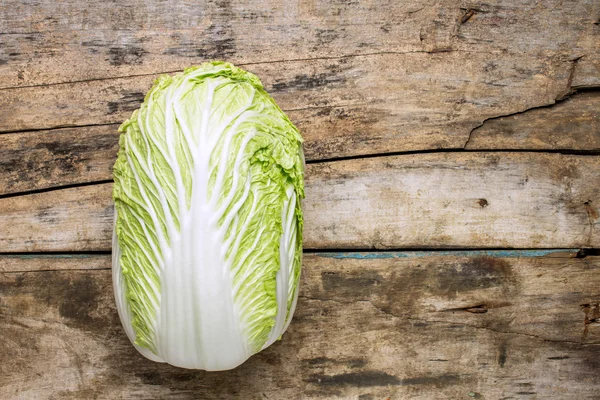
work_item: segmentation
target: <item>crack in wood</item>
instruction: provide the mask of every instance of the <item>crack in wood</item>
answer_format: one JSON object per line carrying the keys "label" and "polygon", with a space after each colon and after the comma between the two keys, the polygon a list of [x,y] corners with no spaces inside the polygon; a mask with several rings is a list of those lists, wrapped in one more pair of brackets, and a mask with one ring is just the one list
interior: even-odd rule
{"label": "crack in wood", "polygon": [[[594,87],[579,87],[575,90],[570,86],[571,90],[557,96],[553,102],[532,107],[510,113],[491,117],[485,119],[478,125],[471,129],[463,146],[461,148],[467,151],[474,133],[479,129],[483,127],[487,122],[504,118],[525,114],[532,111],[540,109],[550,108],[554,107],[578,94],[579,92],[584,93],[600,92],[600,88]],[[569,82],[572,82],[577,61],[583,57],[580,57],[572,61],[573,65],[570,73]],[[483,149],[478,149],[476,150],[480,151]]]}
{"label": "crack in wood", "polygon": [[[536,335],[522,332],[510,331],[505,331],[492,328],[488,326],[481,326],[460,322],[418,318],[407,315],[396,314],[388,309],[376,306],[372,300],[364,299],[351,300],[351,302],[360,303],[367,303],[382,313],[401,320],[412,321],[422,323],[426,323],[443,324],[449,326],[461,326],[469,328],[485,330],[501,334],[522,336],[550,343],[562,343],[580,346],[600,346],[600,343],[584,343],[584,337],[581,342],[566,340],[551,339]],[[299,298],[311,301],[325,302],[329,302],[346,305],[350,302],[334,299],[326,299],[316,298],[304,295],[300,295]]]}
{"label": "crack in wood", "polygon": [[[264,65],[285,63],[306,62],[325,60],[337,60],[349,58],[368,57],[374,57],[384,55],[399,55],[422,54],[457,53],[501,55],[501,51],[494,52],[492,51],[476,51],[460,49],[446,49],[442,50],[435,50],[431,51],[425,50],[395,51],[384,51],[365,53],[348,54],[333,56],[323,56],[308,58],[297,58],[262,61],[255,61],[235,63],[236,66],[243,67],[258,65]],[[44,87],[64,85],[93,82],[124,79],[140,77],[157,76],[165,74],[172,74],[182,72],[182,68],[173,70],[161,71],[140,74],[120,75],[104,77],[96,77],[87,79],[68,81],[45,83],[32,85],[12,86],[0,87],[0,91],[16,90],[19,89]]]}

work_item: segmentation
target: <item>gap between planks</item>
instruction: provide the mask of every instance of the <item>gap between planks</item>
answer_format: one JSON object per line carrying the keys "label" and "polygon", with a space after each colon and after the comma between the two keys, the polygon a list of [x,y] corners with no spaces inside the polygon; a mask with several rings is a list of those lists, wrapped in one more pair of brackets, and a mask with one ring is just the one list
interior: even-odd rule
{"label": "gap between planks", "polygon": [[[446,149],[434,149],[403,151],[338,157],[322,159],[305,160],[305,164],[313,165],[333,163],[343,161],[404,156],[427,154],[460,153],[525,153],[570,155],[595,157],[600,156],[600,150],[582,150],[560,149],[476,149],[454,148]],[[108,183],[113,183],[114,179],[103,179],[94,181],[52,186],[43,188],[4,194],[0,194],[0,199],[24,196],[67,189],[81,187],[100,185]]]}
{"label": "gap between planks", "polygon": [[[337,249],[319,250],[308,249],[303,251],[305,256],[343,260],[378,260],[435,257],[445,257],[468,258],[478,257],[503,258],[563,258],[567,259],[578,258],[585,258],[589,256],[596,256],[600,254],[600,249],[557,248],[559,249],[461,249],[457,250],[449,249],[395,249],[383,251],[366,249],[352,250]],[[111,251],[83,252],[64,252],[24,253],[0,253],[0,273],[13,274],[36,272],[71,271],[111,270]],[[16,269],[10,265],[36,262],[66,262],[65,268],[31,269]],[[74,268],[68,266],[70,261],[79,265],[87,260],[97,264],[84,268],[78,267]]]}

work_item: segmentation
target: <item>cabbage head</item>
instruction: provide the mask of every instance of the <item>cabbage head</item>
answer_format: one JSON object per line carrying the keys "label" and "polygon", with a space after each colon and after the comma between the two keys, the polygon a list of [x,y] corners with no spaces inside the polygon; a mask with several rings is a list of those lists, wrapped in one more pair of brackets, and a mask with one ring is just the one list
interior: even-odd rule
{"label": "cabbage head", "polygon": [[212,370],[227,370],[235,367],[279,339],[290,323],[297,301],[302,249],[302,213],[304,161],[301,136],[296,128],[268,94],[256,76],[228,63],[213,62],[190,68],[177,75],[159,77],[141,105],[121,127],[120,148],[114,170],[115,227],[113,241],[113,282],[118,312],[127,335],[138,350],[147,358],[185,368]]}

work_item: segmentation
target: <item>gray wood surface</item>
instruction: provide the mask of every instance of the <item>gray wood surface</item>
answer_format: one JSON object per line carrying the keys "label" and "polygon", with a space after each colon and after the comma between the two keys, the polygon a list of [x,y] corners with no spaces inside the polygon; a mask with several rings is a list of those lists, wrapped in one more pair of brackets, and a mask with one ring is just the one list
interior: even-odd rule
{"label": "gray wood surface", "polygon": [[[570,2],[547,0],[542,4],[531,0],[491,1],[484,3],[448,0],[429,2],[421,0],[392,0],[344,1],[303,0],[283,3],[269,0],[241,1],[162,2],[158,1],[98,2],[90,9],[80,0],[63,1],[58,6],[54,0],[41,0],[34,3],[7,0],[0,3],[0,28],[4,50],[1,54],[0,87],[28,86],[174,71],[204,59],[224,58],[239,63],[273,62],[282,60],[324,58],[379,53],[435,53],[460,52],[467,63],[474,53],[488,53],[491,68],[502,63],[503,55],[526,55],[535,63],[558,59],[567,60],[583,56],[594,57],[598,48],[596,23],[600,14],[600,5],[594,0]],[[584,83],[584,76],[597,77],[597,71],[582,68],[580,81]]]}
{"label": "gray wood surface", "polygon": [[[112,168],[118,148],[118,124],[103,125],[74,128],[64,128],[0,135],[0,194],[10,194],[77,184],[112,180]],[[598,152],[600,148],[600,96],[595,92],[581,92],[551,107],[537,108],[510,116],[489,119],[480,126],[473,129],[465,142],[453,142],[467,149],[537,150]],[[332,156],[374,151],[379,143],[386,147],[399,142],[398,147],[385,148],[379,151],[406,150],[413,148],[407,136],[398,132],[395,139],[384,135],[394,121],[378,114],[367,118],[373,107],[366,105],[353,107],[327,107],[287,112],[305,134],[305,150],[307,162],[319,162]],[[408,134],[424,146],[433,137],[423,134]]]}
{"label": "gray wood surface", "polygon": [[[307,165],[306,198],[303,204],[305,225],[303,246],[310,249],[332,249],[458,248],[519,248],[598,247],[600,243],[599,220],[600,186],[589,182],[600,182],[600,158],[593,156],[565,155],[558,154],[489,152],[438,153],[356,159]],[[112,184],[105,183],[0,199],[0,223],[6,227],[0,231],[0,244],[5,252],[94,251],[108,251],[111,247],[113,217]]]}
{"label": "gray wood surface", "polygon": [[[475,2],[444,0],[293,1],[289,2],[206,0],[195,2],[143,0],[105,2],[8,0],[0,2],[0,398],[5,399],[485,399],[599,399],[600,351],[600,222],[600,1],[522,0]],[[113,215],[111,171],[118,147],[118,126],[138,106],[155,78],[212,59],[225,59],[254,72],[304,135],[307,166],[305,213],[305,253],[299,304],[295,319],[281,341],[233,371],[218,373],[184,370],[144,360],[129,344],[114,309],[109,256]]]}
{"label": "gray wood surface", "polygon": [[544,107],[508,116],[488,120],[481,126],[472,131],[468,142],[464,147],[469,150],[494,149],[502,149],[513,150],[517,149],[556,150],[575,150],[587,152],[598,152],[600,148],[600,97],[597,92],[581,92],[551,107]]}
{"label": "gray wood surface", "polygon": [[0,275],[3,321],[0,327],[0,396],[4,398],[104,398],[143,399],[147,398],[206,399],[242,398],[249,399],[359,398],[363,399],[402,398],[448,399],[553,398],[596,399],[600,385],[596,375],[600,353],[600,324],[590,319],[598,313],[597,275],[600,268],[599,257],[574,258],[573,250],[548,251],[345,253],[305,254],[300,300],[294,321],[282,340],[235,370],[221,373],[184,370],[151,362],[137,354],[122,331],[113,306],[109,256],[8,256],[0,257],[0,270],[10,271]]}

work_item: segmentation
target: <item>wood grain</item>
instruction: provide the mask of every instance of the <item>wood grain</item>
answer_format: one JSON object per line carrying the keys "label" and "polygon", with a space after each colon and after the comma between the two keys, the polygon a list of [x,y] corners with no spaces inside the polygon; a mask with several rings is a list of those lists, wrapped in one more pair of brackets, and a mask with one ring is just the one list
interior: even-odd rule
{"label": "wood grain", "polygon": [[[487,2],[404,0],[302,0],[297,2],[205,0],[189,2],[146,0],[86,3],[79,0],[0,1],[0,398],[13,399],[376,399],[597,399],[599,390],[600,352],[599,236],[600,174],[600,3],[596,0]],[[140,103],[157,75],[215,59],[229,60],[259,75],[266,87],[303,133],[307,160],[304,267],[297,314],[284,339],[233,371],[218,373],[183,370],[143,359],[125,338],[114,308],[110,263],[113,216],[111,171],[118,145],[117,127]],[[428,251],[367,251],[404,248]]]}
{"label": "wood grain", "polygon": [[[593,183],[600,179],[600,161],[599,157],[535,153],[433,153],[350,160],[307,165],[305,212],[305,248],[361,249],[466,247],[505,248],[595,247],[600,244],[598,208],[600,201],[600,187]],[[0,199],[0,248],[3,252],[78,251],[110,250],[113,217],[110,184],[101,184]]]}
{"label": "wood grain", "polygon": [[72,270],[89,269],[98,270],[110,268],[110,258],[105,254],[100,255],[96,254],[43,254],[43,255],[32,253],[30,254],[6,254],[0,255],[0,273],[53,271]]}
{"label": "wood grain", "polygon": [[[148,361],[137,354],[122,331],[113,303],[110,270],[87,270],[87,264],[110,265],[108,254],[79,259],[79,270],[1,273],[0,278],[2,305],[0,309],[0,353],[4,361],[0,366],[0,394],[1,398],[122,399],[152,398],[205,399],[236,398],[311,399],[446,398],[494,398],[594,399],[600,386],[596,374],[600,352],[600,328],[588,318],[598,307],[598,257],[574,258],[560,254],[528,252],[458,252],[454,255],[433,253],[306,254],[299,302],[294,321],[282,340],[233,371],[214,373],[186,370]],[[22,270],[51,269],[62,262],[44,256],[20,260]],[[479,306],[484,301],[488,306],[487,312],[471,312],[460,309],[443,311],[448,307]]]}
{"label": "wood grain", "polygon": [[68,128],[30,132],[6,135],[0,135],[0,194],[9,194],[69,185],[112,180],[112,167],[117,156],[119,135],[117,131],[118,124],[102,126],[94,126],[83,128]]}
{"label": "wood grain", "polygon": [[318,164],[313,164],[307,173],[307,200],[304,204],[306,227],[306,245],[310,248],[378,248],[447,247],[543,248],[548,247],[595,247],[598,242],[598,216],[596,209],[600,194],[600,187],[592,183],[598,180],[600,159],[593,157],[530,153],[446,153],[442,154],[422,154]]}
{"label": "wood grain", "polygon": [[[452,52],[435,54],[388,54],[320,60],[310,60],[252,65],[247,68],[263,79],[266,88],[285,111],[315,109],[327,114],[332,107],[349,109],[337,116],[338,120],[355,113],[350,119],[362,122],[356,128],[349,124],[338,133],[333,129],[301,129],[310,144],[317,137],[333,136],[334,151],[329,150],[329,156],[335,156],[444,147],[462,147],[472,129],[488,118],[550,104],[568,92],[573,63],[562,60],[539,61],[516,55],[502,63],[492,63],[489,54]],[[0,99],[0,132],[4,132],[74,126],[120,123],[138,107],[156,76],[144,76],[4,90]],[[385,125],[385,130],[379,129],[371,136],[367,127],[371,124]],[[366,142],[357,148],[339,145],[344,139],[355,143]],[[321,144],[322,152],[329,148]]]}
{"label": "wood grain", "polygon": [[[109,125],[58,129],[0,135],[0,194],[9,194],[86,183],[112,180],[112,169],[118,149],[118,123]],[[482,126],[473,130],[466,145],[467,150],[519,149],[536,150],[574,150],[592,152],[600,150],[600,96],[595,92],[585,92],[576,94],[553,106],[531,110],[511,116],[487,120]],[[292,111],[288,113],[305,134],[305,154],[308,161],[319,161],[333,155],[371,152],[374,142],[376,146],[405,141],[398,148],[413,148],[417,143],[410,144],[409,137],[400,133],[394,137],[384,135],[399,121],[391,115],[377,114],[371,105],[349,107],[330,107]],[[370,117],[365,116],[370,112],[374,114]],[[380,104],[381,109],[387,106]]]}
{"label": "wood grain", "polygon": [[[572,62],[560,61],[537,64],[529,58],[516,56],[507,63],[490,65],[489,54],[474,54],[467,57],[459,53],[441,53],[432,55],[416,54],[399,55],[389,54],[360,57],[254,65],[250,68],[263,77],[268,88],[282,107],[286,109],[305,137],[307,155],[314,160],[405,151],[440,149],[461,149],[468,143],[472,131],[486,120],[552,104],[570,91],[569,83],[573,68]],[[153,78],[149,76],[5,90],[0,98],[0,131],[44,129],[75,125],[117,124],[123,121],[139,105]],[[76,136],[86,145],[109,127],[87,126],[58,137]],[[25,138],[1,139],[13,144],[32,137],[26,134]],[[527,140],[514,148],[529,146]],[[74,140],[71,146],[77,148],[79,140]],[[54,142],[53,136],[49,135],[48,142]],[[570,133],[567,137],[576,137],[577,133]]]}
{"label": "wood grain", "polygon": [[572,83],[574,88],[600,88],[600,45],[597,37],[592,37],[592,39],[597,41],[596,46],[593,52],[578,61],[575,71]]}
{"label": "wood grain", "polygon": [[554,59],[570,59],[594,53],[600,7],[595,0],[568,2],[548,0],[541,4],[526,0],[506,2],[469,3],[464,1],[442,0],[433,3],[420,0],[398,2],[393,0],[347,1],[330,2],[321,0],[279,3],[267,0],[233,2],[227,1],[207,1],[166,3],[156,0],[96,4],[92,13],[81,0],[62,1],[59,6],[52,0],[42,0],[32,4],[15,0],[0,3],[2,46],[0,53],[0,87],[25,86],[174,71],[210,59],[225,59],[240,63],[250,63],[388,52],[487,52],[493,64],[502,64],[504,55],[522,54],[538,63]]}
{"label": "wood grain", "polygon": [[0,231],[5,232],[0,240],[0,252],[39,251],[71,251],[104,250],[110,249],[110,240],[112,234],[113,208],[111,193],[112,184],[103,184],[49,192],[26,196],[22,196],[0,199]]}
{"label": "wood grain", "polygon": [[600,147],[600,96],[595,92],[584,92],[575,95],[553,106],[535,109],[509,116],[488,120],[480,127],[473,130],[465,148],[470,150],[491,149],[533,149],[598,151]]}

